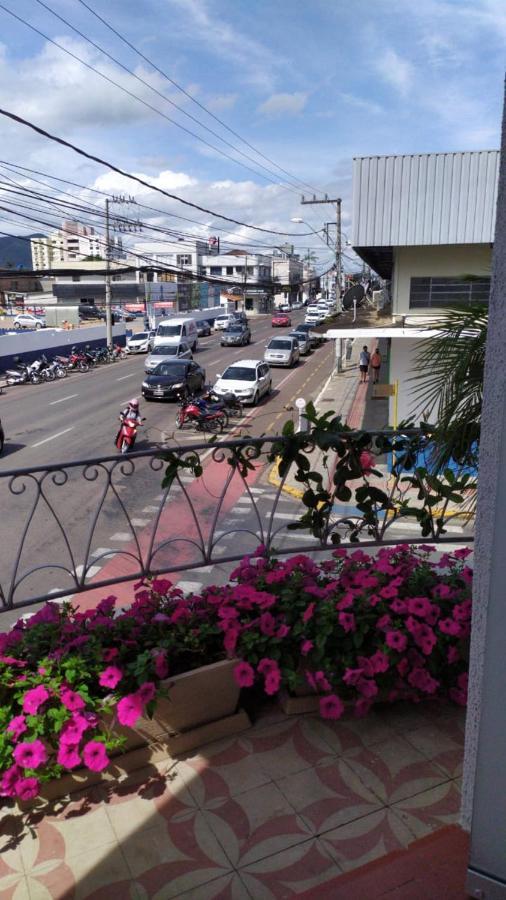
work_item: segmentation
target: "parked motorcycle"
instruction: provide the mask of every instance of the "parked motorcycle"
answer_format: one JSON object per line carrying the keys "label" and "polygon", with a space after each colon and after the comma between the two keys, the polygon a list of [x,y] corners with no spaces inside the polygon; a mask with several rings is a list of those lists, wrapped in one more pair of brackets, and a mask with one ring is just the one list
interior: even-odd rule
{"label": "parked motorcycle", "polygon": [[197,430],[216,433],[221,433],[228,422],[228,418],[223,409],[211,409],[202,401],[194,397],[182,397],[180,403],[180,407],[176,417],[176,424],[177,428],[182,429],[186,423],[195,426]]}
{"label": "parked motorcycle", "polygon": [[67,377],[67,367],[55,358],[50,362],[46,371],[52,373],[54,378],[61,379]]}
{"label": "parked motorcycle", "polygon": [[[67,368],[77,370],[83,372],[89,371],[90,366],[85,356],[79,351],[78,351],[75,346],[71,348],[70,358],[69,356]],[[57,357],[58,361],[62,361],[63,357]]]}
{"label": "parked motorcycle", "polygon": [[133,449],[135,442],[139,425],[143,424],[144,419],[140,422],[136,419],[128,417],[123,418],[120,416],[121,425],[116,438],[116,447],[122,454],[126,454],[129,450]]}
{"label": "parked motorcycle", "polygon": [[214,393],[211,387],[203,394],[201,399],[205,401],[211,408],[220,409],[224,410],[228,417],[234,417],[241,418],[244,414],[243,406],[240,400],[232,393],[228,393],[221,397]]}
{"label": "parked motorcycle", "polygon": [[5,375],[7,384],[10,385],[30,383],[36,384],[41,382],[41,377],[39,373],[31,367],[20,361],[19,357],[14,357],[15,367],[6,370]]}

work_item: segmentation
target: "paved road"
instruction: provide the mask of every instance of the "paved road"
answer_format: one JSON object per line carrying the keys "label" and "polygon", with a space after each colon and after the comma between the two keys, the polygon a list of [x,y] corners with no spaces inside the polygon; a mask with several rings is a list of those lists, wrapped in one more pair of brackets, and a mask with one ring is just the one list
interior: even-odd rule
{"label": "paved road", "polygon": [[[147,463],[136,463],[135,476],[131,476],[129,466],[116,468],[112,484],[101,470],[90,469],[84,479],[82,468],[44,481],[44,495],[38,493],[32,479],[17,480],[11,487],[21,492],[14,495],[0,476],[0,580],[5,592],[12,577],[16,551],[27,527],[23,553],[18,566],[16,579],[50,560],[62,567],[35,572],[24,579],[17,591],[17,601],[52,590],[71,590],[74,584],[65,572],[72,554],[77,564],[88,550],[99,557],[97,565],[88,570],[85,577],[88,582],[110,556],[126,545],[133,536],[124,511],[139,530],[151,523],[160,491],[161,472],[154,472]],[[0,397],[0,412],[7,438],[5,454],[0,461],[0,473],[12,469],[112,454],[118,411],[128,398],[140,393],[144,357],[135,356],[119,363],[81,375],[75,374],[61,382],[12,388]],[[249,409],[240,431],[250,435],[275,434],[291,413],[284,407],[293,405],[297,396],[315,397],[332,366],[332,346],[326,344],[293,370],[273,369],[273,394],[253,409]],[[220,348],[218,334],[203,340],[195,358],[205,367],[210,382],[232,360],[249,357],[261,358],[266,343],[273,333],[269,318],[253,323],[253,343],[245,348]],[[174,429],[176,403],[143,403],[142,412],[148,418],[136,449],[173,442],[172,436],[183,445],[203,439],[193,432],[180,432]],[[194,498],[198,515],[211,515],[215,498],[203,479]],[[107,487],[106,496],[91,535],[92,515]],[[294,316],[295,323],[303,317],[302,311]],[[186,534],[191,528],[187,521],[184,526]],[[63,526],[58,525],[54,512]]]}

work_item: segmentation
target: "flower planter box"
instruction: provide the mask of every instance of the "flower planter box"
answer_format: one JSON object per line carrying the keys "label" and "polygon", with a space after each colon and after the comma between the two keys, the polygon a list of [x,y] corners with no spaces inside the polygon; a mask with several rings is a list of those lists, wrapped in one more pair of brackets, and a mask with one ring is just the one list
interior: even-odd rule
{"label": "flower planter box", "polygon": [[[190,751],[205,744],[240,732],[250,727],[251,723],[246,712],[238,707],[240,689],[233,676],[233,669],[238,660],[224,660],[168,679],[163,683],[170,695],[170,699],[160,698],[153,719],[142,718],[133,730],[115,725],[115,732],[124,735],[127,739],[124,750],[114,757],[108,769],[100,774],[83,769],[65,775],[56,781],[44,784],[41,795],[46,800],[55,800],[100,783],[123,781],[134,772],[173,757]],[[30,808],[32,804],[22,804],[22,808]]]}
{"label": "flower planter box", "polygon": [[283,712],[287,715],[299,715],[319,712],[319,707],[321,695],[315,692],[310,687],[306,688],[299,688],[294,692],[282,691],[279,700],[280,706]]}

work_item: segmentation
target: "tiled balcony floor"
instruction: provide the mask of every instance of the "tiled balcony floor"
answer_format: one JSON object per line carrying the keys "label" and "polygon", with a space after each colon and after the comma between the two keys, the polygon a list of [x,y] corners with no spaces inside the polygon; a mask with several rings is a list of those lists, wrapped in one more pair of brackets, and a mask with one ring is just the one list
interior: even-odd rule
{"label": "tiled balcony floor", "polygon": [[4,900],[112,900],[167,900],[172,897],[193,900],[217,898],[277,900],[314,890],[340,875],[406,845],[440,827],[458,821],[463,744],[464,710],[432,703],[427,705],[382,707],[364,719],[327,723],[314,716],[286,717],[273,707],[258,718],[253,728],[235,737],[210,745],[180,761],[169,760],[138,775],[136,784],[94,788],[59,809],[49,809],[19,838],[20,818],[10,813],[5,817],[0,840],[0,897]]}

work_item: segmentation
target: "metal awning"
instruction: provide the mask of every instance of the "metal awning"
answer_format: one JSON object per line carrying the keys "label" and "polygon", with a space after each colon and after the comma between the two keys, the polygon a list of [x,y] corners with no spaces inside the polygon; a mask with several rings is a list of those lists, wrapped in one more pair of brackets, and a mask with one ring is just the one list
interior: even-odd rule
{"label": "metal awning", "polygon": [[398,328],[393,327],[372,327],[366,328],[362,327],[352,328],[333,328],[324,333],[325,339],[352,338],[397,338],[422,339],[441,335],[443,332],[439,330],[414,328]]}

